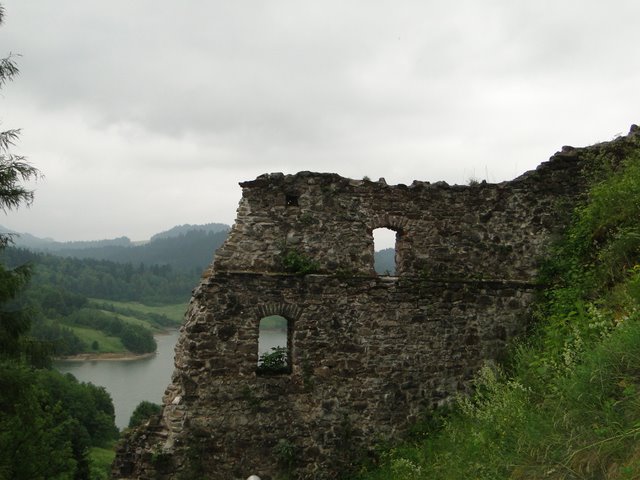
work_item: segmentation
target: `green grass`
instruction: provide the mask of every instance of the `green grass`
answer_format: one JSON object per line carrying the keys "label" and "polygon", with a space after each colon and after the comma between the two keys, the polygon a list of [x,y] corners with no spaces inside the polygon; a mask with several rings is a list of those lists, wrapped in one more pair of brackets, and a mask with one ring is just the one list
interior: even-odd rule
{"label": "green grass", "polygon": [[144,313],[152,313],[164,315],[173,321],[178,325],[182,324],[188,303],[170,304],[169,305],[153,306],[146,305],[138,302],[122,302],[95,298],[91,298],[90,301],[97,304],[106,303],[111,304],[118,308],[135,310]]}
{"label": "green grass", "polygon": [[92,447],[89,452],[90,463],[91,467],[91,480],[106,480],[111,478],[110,471],[111,473],[111,465],[115,457],[115,444],[108,448]]}
{"label": "green grass", "polygon": [[163,332],[166,330],[155,325],[144,319],[127,315],[112,312],[107,310],[103,310],[97,309],[99,311],[108,315],[116,316],[121,320],[125,322],[130,324],[142,326],[150,329],[152,332],[157,333]]}
{"label": "green grass", "polygon": [[[173,304],[161,306],[151,306],[136,302],[121,302],[92,298],[88,307],[84,309],[85,315],[92,316],[94,311],[96,316],[116,317],[122,321],[129,324],[143,327],[150,330],[154,334],[160,334],[165,332],[169,329],[176,328],[182,324],[184,314],[187,308],[187,304]],[[65,323],[86,345],[85,353],[123,353],[127,351],[119,338],[109,336],[103,332],[86,327],[84,322],[81,326]],[[149,318],[150,315],[163,316],[163,318]],[[94,350],[92,346],[95,341],[99,347]]]}
{"label": "green grass", "polygon": [[[100,331],[88,328],[75,326],[76,325],[64,325],[73,331],[81,340],[87,344],[88,348],[87,353],[124,353],[128,351],[123,345],[120,339],[116,337],[108,336],[104,333]],[[97,341],[99,346],[98,350],[92,350],[91,347],[94,341]]]}

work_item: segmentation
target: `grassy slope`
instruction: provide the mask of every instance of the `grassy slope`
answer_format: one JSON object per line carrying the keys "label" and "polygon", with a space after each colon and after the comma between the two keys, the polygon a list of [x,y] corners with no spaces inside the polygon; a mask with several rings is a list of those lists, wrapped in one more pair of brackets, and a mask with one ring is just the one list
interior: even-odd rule
{"label": "grassy slope", "polygon": [[501,368],[484,368],[476,379],[476,394],[471,398],[459,400],[448,414],[429,418],[415,428],[414,434],[406,443],[382,451],[377,465],[365,467],[358,478],[367,480],[458,479],[597,479],[628,480],[640,477],[640,156],[628,158],[625,173],[613,175],[592,189],[589,204],[576,212],[576,221],[547,265],[543,280],[551,285],[537,308],[538,328],[531,338],[513,348],[510,362]]}
{"label": "grassy slope", "polygon": [[[94,298],[90,300],[94,305],[98,305],[106,303],[110,304],[117,308],[129,310],[132,312],[140,312],[141,316],[137,317],[132,314],[124,315],[126,314],[116,313],[118,317],[125,322],[146,327],[155,333],[162,333],[165,329],[155,325],[143,316],[146,313],[153,313],[167,316],[178,327],[182,322],[187,306],[186,304],[174,304],[159,306],[149,306],[135,302],[119,302],[103,300]],[[86,353],[127,353],[127,349],[123,345],[120,339],[115,337],[109,336],[100,331],[89,328],[74,326],[76,325],[64,325],[69,328],[89,347]],[[90,346],[97,340],[99,348],[93,351]],[[113,312],[97,309],[99,311],[109,314],[113,314]]]}
{"label": "grassy slope", "polygon": [[92,480],[101,479],[107,480],[107,479],[111,478],[111,465],[115,457],[115,443],[109,448],[92,447],[89,452],[91,475]]}
{"label": "grassy slope", "polygon": [[89,299],[95,303],[108,303],[120,308],[136,310],[142,313],[153,313],[167,316],[171,320],[175,321],[176,325],[180,325],[183,321],[184,315],[187,309],[187,304],[183,303],[151,306],[136,302],[121,302],[109,300],[94,299]]}
{"label": "grassy slope", "polygon": [[[127,315],[119,313],[117,315],[119,319],[129,324],[142,326],[150,329],[155,332],[158,331],[162,331],[162,329],[151,324],[147,321],[141,318],[134,316]],[[96,309],[106,314],[112,314],[112,312],[106,310]]]}
{"label": "grassy slope", "polygon": [[[89,350],[85,353],[126,353],[127,351],[119,338],[106,335],[106,334],[100,331],[88,328],[80,327],[73,325],[64,325],[71,329],[84,343],[89,346]],[[91,346],[94,341],[97,341],[99,348],[96,350],[92,350]]]}

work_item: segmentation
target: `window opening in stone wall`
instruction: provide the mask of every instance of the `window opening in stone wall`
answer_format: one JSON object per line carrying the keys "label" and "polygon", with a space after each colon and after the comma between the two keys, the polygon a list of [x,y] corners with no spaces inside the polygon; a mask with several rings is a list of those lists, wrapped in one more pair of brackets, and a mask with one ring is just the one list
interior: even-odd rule
{"label": "window opening in stone wall", "polygon": [[285,204],[287,207],[294,206],[298,206],[298,199],[299,199],[298,195],[292,194],[289,194],[285,195]]}
{"label": "window opening in stone wall", "polygon": [[259,325],[258,352],[258,358],[257,373],[262,374],[277,374],[290,373],[291,369],[289,335],[289,323],[286,318],[278,315],[273,315],[261,318]]}
{"label": "window opening in stone wall", "polygon": [[378,228],[373,230],[374,250],[374,268],[378,275],[396,275],[396,246],[397,232],[388,228]]}

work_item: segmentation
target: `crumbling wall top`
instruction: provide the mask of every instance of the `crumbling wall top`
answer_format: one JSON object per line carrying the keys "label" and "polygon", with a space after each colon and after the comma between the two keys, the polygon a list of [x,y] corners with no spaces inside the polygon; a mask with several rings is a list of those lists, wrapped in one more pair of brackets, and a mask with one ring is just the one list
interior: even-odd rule
{"label": "crumbling wall top", "polygon": [[584,148],[564,147],[536,169],[525,173],[512,181],[493,184],[482,182],[472,185],[449,185],[444,182],[415,181],[408,185],[388,185],[384,178],[377,181],[348,179],[333,173],[300,172],[296,174],[270,173],[242,183],[243,194],[237,213],[237,220],[226,243],[218,251],[213,265],[217,271],[284,272],[287,255],[294,255],[307,260],[321,273],[348,273],[360,275],[374,275],[373,265],[374,251],[372,231],[382,226],[397,231],[396,253],[398,275],[424,275],[445,278],[504,278],[516,280],[532,279],[537,267],[537,253],[549,235],[566,223],[566,212],[557,208],[561,204],[571,205],[585,187],[583,169],[596,157],[621,158],[629,148],[635,148],[640,138],[639,128],[633,125],[628,136]]}
{"label": "crumbling wall top", "polygon": [[217,271],[235,271],[273,273],[286,272],[287,256],[295,255],[306,260],[320,273],[348,273],[358,275],[373,275],[374,248],[372,230],[385,227],[396,231],[396,266],[398,275],[418,275],[442,278],[504,278],[516,280],[530,279],[537,266],[535,253],[559,222],[560,213],[554,208],[559,196],[573,197],[581,190],[580,155],[573,151],[563,151],[555,155],[550,161],[512,181],[493,184],[482,182],[470,186],[416,181],[409,185],[388,185],[385,180],[354,180],[331,173],[300,172],[292,175],[270,173],[242,183],[243,195],[237,213],[237,220],[225,245],[218,250],[214,265]]}

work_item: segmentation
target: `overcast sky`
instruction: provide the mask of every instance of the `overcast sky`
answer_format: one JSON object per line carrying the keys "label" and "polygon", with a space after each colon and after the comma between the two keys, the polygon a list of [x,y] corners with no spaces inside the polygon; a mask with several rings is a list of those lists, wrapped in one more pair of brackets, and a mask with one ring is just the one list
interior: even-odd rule
{"label": "overcast sky", "polygon": [[583,146],[626,134],[631,123],[640,123],[640,55],[637,50],[640,3],[636,0],[471,0],[467,1],[339,0],[182,0],[0,0],[5,9],[5,23],[0,29],[0,56],[18,52],[21,75],[0,92],[0,129],[23,128],[17,152],[25,155],[46,177],[35,185],[36,198],[32,207],[7,214],[0,223],[12,229],[58,240],[87,240],[127,236],[138,241],[180,223],[233,222],[241,191],[237,183],[267,172],[293,173],[303,170],[334,172],[353,178],[386,178],[388,183],[410,183],[413,179],[465,184],[471,177],[496,182],[511,179],[543,162],[564,145]]}

